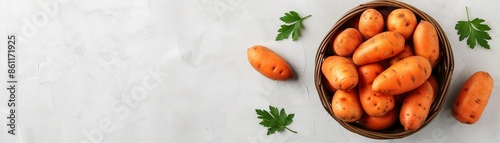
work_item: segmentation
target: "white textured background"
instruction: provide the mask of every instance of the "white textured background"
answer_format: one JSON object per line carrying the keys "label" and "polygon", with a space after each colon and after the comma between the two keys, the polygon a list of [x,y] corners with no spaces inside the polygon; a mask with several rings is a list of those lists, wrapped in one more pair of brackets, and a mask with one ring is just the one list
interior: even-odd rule
{"label": "white textured background", "polygon": [[[482,117],[474,126],[460,124],[451,117],[451,104],[461,84],[474,72],[480,70],[489,71],[496,81],[500,80],[499,56],[500,20],[498,16],[500,2],[494,0],[472,1],[463,0],[451,1],[440,0],[404,1],[424,11],[435,18],[448,35],[455,57],[455,69],[447,101],[437,118],[420,132],[403,139],[393,140],[374,140],[349,132],[336,123],[322,107],[313,82],[314,60],[317,48],[328,31],[343,14],[352,8],[367,1],[322,0],[318,1],[294,0],[200,0],[194,1],[152,0],[1,0],[0,5],[0,38],[0,76],[0,87],[6,87],[6,62],[7,34],[15,34],[19,37],[17,47],[17,73],[18,77],[17,104],[17,136],[7,135],[7,89],[0,90],[0,143],[81,143],[92,142],[117,143],[162,142],[166,143],[187,142],[205,143],[266,142],[278,143],[283,142],[310,143],[337,142],[500,142],[500,126],[498,86],[496,86]],[[247,61],[246,49],[257,44],[265,45],[285,58],[293,68],[298,79],[282,82],[269,80],[254,70]],[[471,17],[483,17],[491,28],[491,51],[478,47],[472,50],[463,42],[459,42],[454,27],[457,21],[466,19],[465,6],[469,7]],[[289,127],[300,133],[286,132],[265,136],[266,129],[258,124],[254,109],[266,109],[269,104],[296,114],[294,121]],[[291,9],[304,16],[308,14],[313,16],[304,21],[305,28],[299,41],[273,41],[282,22],[278,18]]]}

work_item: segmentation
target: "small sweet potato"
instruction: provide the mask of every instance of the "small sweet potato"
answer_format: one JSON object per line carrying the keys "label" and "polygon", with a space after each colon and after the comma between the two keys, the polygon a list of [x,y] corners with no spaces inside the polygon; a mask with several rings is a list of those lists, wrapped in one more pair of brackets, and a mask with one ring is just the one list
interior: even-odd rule
{"label": "small sweet potato", "polygon": [[359,78],[357,74],[356,68],[353,62],[349,59],[345,57],[337,56],[328,56],[324,61],[322,65],[322,72],[332,86],[339,90],[344,90],[353,89],[357,85]]}
{"label": "small sweet potato", "polygon": [[381,13],[375,9],[367,9],[362,13],[358,24],[359,24],[358,29],[359,27],[359,30],[365,39],[369,39],[374,36],[380,33],[384,30],[384,19]]}
{"label": "small sweet potato", "polygon": [[291,69],[287,62],[280,56],[273,51],[269,49],[266,47],[259,45],[258,45],[250,47],[247,51],[247,56],[249,61],[253,68],[263,75],[273,80],[286,80],[293,77],[293,74]]}
{"label": "small sweet potato", "polygon": [[387,29],[390,31],[395,31],[399,33],[404,36],[407,40],[413,33],[417,25],[417,21],[416,17],[412,11],[408,9],[404,8],[400,8],[392,11],[389,15],[387,19]]}
{"label": "small sweet potato", "polygon": [[337,90],[333,96],[332,103],[332,110],[335,116],[342,120],[342,121],[349,122],[354,122],[358,120],[363,114],[363,110],[360,104],[357,91],[355,90],[343,91],[345,90]]}
{"label": "small sweet potato", "polygon": [[360,33],[357,29],[352,28],[348,28],[344,30],[337,36],[336,37],[333,42],[333,46],[332,46],[335,53],[340,56],[351,56],[354,51],[363,41],[363,39]]}
{"label": "small sweet potato", "polygon": [[471,76],[464,84],[461,89],[456,98],[453,105],[452,112],[453,117],[460,122],[466,124],[473,124],[477,122],[480,118],[488,102],[493,89],[494,84],[494,80],[492,78],[490,74],[484,71],[478,71]]}

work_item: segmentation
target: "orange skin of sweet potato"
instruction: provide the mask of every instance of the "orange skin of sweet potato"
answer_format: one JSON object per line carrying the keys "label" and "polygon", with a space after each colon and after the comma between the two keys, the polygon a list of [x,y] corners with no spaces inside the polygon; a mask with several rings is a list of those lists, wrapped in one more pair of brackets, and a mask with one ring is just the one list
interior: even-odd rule
{"label": "orange skin of sweet potato", "polygon": [[480,118],[488,102],[494,86],[494,82],[490,74],[484,71],[478,71],[471,76],[463,85],[454,102],[452,109],[452,114],[455,119],[462,123],[467,124],[473,124],[477,122]]}
{"label": "orange skin of sweet potato", "polygon": [[374,36],[380,33],[384,30],[384,19],[381,13],[378,11],[374,9],[367,9],[361,14],[360,19],[358,23],[358,26],[359,30],[365,39],[369,39]]}
{"label": "orange skin of sweet potato", "polygon": [[327,79],[334,88],[338,90],[346,90],[353,89],[357,85],[359,78],[357,74],[356,68],[353,62],[349,59],[345,57],[337,56],[328,56],[324,61],[322,65],[322,72]]}
{"label": "orange skin of sweet potato", "polygon": [[424,57],[428,59],[433,67],[437,65],[439,57],[440,50],[439,47],[439,39],[437,35],[437,32],[435,28],[430,22],[422,20],[417,26],[415,29],[413,36],[414,51],[416,55]]}
{"label": "orange skin of sweet potato", "polygon": [[348,122],[354,122],[361,118],[363,114],[363,110],[360,104],[360,100],[359,100],[357,91],[355,90],[350,90],[346,91],[342,90],[337,90],[334,95],[332,101],[332,110],[335,116],[343,121]]}
{"label": "orange skin of sweet potato", "polygon": [[404,93],[412,90],[418,87],[428,80],[431,74],[432,70],[431,66],[428,60],[420,56],[410,56],[392,65],[376,77],[372,85],[372,90],[383,94],[396,95]]}
{"label": "orange skin of sweet potato", "polygon": [[417,25],[417,21],[416,17],[412,11],[408,9],[404,8],[400,8],[392,11],[389,15],[387,19],[387,27],[388,31],[395,31],[399,33],[404,36],[407,40],[413,33]]}
{"label": "orange skin of sweet potato", "polygon": [[250,47],[247,51],[247,56],[249,61],[253,68],[266,77],[273,80],[285,80],[289,79],[293,77],[293,73],[290,67],[286,61],[280,56],[273,51],[269,49],[266,47],[259,45],[258,45]]}
{"label": "orange skin of sweet potato", "polygon": [[433,91],[431,84],[425,80],[424,84],[423,84],[414,90],[410,91],[404,101],[401,107],[400,114],[399,118],[401,123],[405,129],[405,130],[409,131],[413,131],[419,129],[422,125],[427,117],[431,106],[433,101],[432,97]]}
{"label": "orange skin of sweet potato", "polygon": [[337,35],[333,42],[333,49],[336,54],[340,56],[348,56],[352,55],[355,50],[363,41],[363,39],[360,33],[357,29],[352,28],[348,28],[344,30],[338,35]]}
{"label": "orange skin of sweet potato", "polygon": [[399,113],[399,109],[397,109],[395,108],[383,116],[378,117],[367,115],[369,114],[364,114],[358,121],[361,126],[367,129],[375,131],[378,131],[386,129],[390,127],[395,123],[398,121]]}
{"label": "orange skin of sweet potato", "polygon": [[359,91],[359,97],[363,108],[366,114],[373,116],[379,117],[383,116],[389,112],[394,108],[395,104],[395,100],[393,95],[387,95],[372,91],[371,85],[374,80],[378,75],[384,71],[384,69],[381,65],[377,64],[368,64],[358,68],[359,81],[358,85]]}
{"label": "orange skin of sweet potato", "polygon": [[364,42],[355,50],[352,57],[353,61],[356,65],[363,65],[380,61],[390,58],[396,55],[401,52],[404,48],[405,41],[404,37],[400,34],[396,32],[392,31],[387,31],[376,35]]}
{"label": "orange skin of sweet potato", "polygon": [[409,44],[405,44],[405,45],[402,51],[398,54],[393,57],[392,56],[389,60],[389,64],[392,65],[401,60],[405,58],[410,56],[414,56],[415,55],[413,51],[413,49]]}

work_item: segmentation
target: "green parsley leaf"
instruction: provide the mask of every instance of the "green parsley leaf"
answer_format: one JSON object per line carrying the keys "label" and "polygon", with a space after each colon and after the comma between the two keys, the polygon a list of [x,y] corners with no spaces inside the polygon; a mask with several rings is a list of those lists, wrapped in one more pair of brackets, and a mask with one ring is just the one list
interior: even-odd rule
{"label": "green parsley leaf", "polygon": [[292,35],[292,40],[294,41],[298,40],[298,38],[300,35],[300,30],[302,27],[302,21],[307,18],[310,17],[311,17],[311,15],[301,18],[298,14],[298,13],[294,11],[290,11],[289,13],[285,13],[285,16],[281,17],[280,16],[280,20],[287,24],[285,24],[281,25],[281,27],[278,31],[279,33],[276,38],[275,40],[277,41],[290,38],[289,37],[291,33]]}
{"label": "green parsley leaf", "polygon": [[481,24],[486,21],[484,19],[476,18],[471,21],[469,17],[468,9],[466,6],[467,20],[468,21],[458,21],[455,27],[459,36],[459,40],[461,41],[467,38],[467,43],[472,50],[476,45],[476,41],[481,47],[483,47],[486,49],[490,49],[490,47],[487,40],[491,40],[491,36],[486,32],[492,29],[488,25],[484,24]]}
{"label": "green parsley leaf", "polygon": [[288,114],[288,116],[283,108],[282,107],[281,112],[278,108],[271,106],[269,106],[269,111],[257,109],[255,110],[258,116],[257,117],[258,119],[262,119],[262,120],[259,124],[265,127],[269,127],[268,128],[267,136],[276,132],[280,132],[286,129],[294,133],[298,133],[297,132],[288,128],[287,126],[292,123],[294,116],[294,114]]}

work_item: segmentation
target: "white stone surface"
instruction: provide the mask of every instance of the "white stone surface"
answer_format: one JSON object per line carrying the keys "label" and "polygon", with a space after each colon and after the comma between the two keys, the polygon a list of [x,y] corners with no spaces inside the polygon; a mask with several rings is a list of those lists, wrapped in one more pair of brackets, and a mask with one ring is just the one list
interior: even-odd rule
{"label": "white stone surface", "polygon": [[[338,125],[322,107],[313,81],[314,59],[319,44],[328,31],[343,14],[352,8],[367,1],[322,0],[318,1],[218,0],[176,1],[170,0],[1,0],[0,5],[0,37],[0,73],[0,87],[6,87],[7,71],[6,61],[7,35],[14,34],[18,37],[17,52],[17,90],[16,103],[16,136],[8,134],[7,118],[10,110],[7,106],[8,92],[5,88],[0,89],[0,143],[85,143],[89,142],[118,143],[150,142],[157,143],[197,142],[201,143],[268,142],[318,143],[329,142],[416,142],[436,143],[453,142],[500,142],[500,116],[497,112],[500,108],[498,92],[500,86],[496,86],[482,117],[475,125],[460,124],[451,117],[451,103],[462,83],[474,72],[480,70],[488,71],[496,81],[500,81],[500,46],[499,35],[500,21],[498,17],[500,1],[493,0],[473,1],[462,0],[452,1],[439,0],[403,1],[425,11],[439,22],[449,38],[455,57],[455,70],[445,106],[433,122],[418,133],[402,139],[392,140],[373,140],[350,132]],[[298,78],[284,82],[272,81],[260,75],[247,62],[246,49],[257,44],[265,45],[284,57],[292,66]],[[465,6],[469,7],[471,17],[483,17],[491,28],[491,51],[480,48],[469,49],[465,42],[460,42],[454,28],[457,20],[466,20]],[[289,127],[300,133],[283,132],[268,136],[264,127],[260,126],[254,110],[267,108],[270,104],[296,114],[294,121]],[[300,39],[294,43],[290,40],[274,41],[280,24],[279,17],[292,9],[303,15],[308,14],[313,16],[304,21],[305,28]]]}

